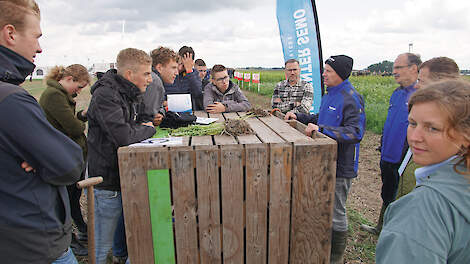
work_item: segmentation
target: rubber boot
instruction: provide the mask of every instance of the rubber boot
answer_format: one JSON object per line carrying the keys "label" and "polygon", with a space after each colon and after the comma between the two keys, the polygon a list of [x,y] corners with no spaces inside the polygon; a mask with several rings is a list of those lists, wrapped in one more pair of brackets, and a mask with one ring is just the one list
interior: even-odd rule
{"label": "rubber boot", "polygon": [[332,233],[331,254],[330,260],[330,264],[343,264],[344,262],[344,255],[346,247],[348,231],[333,231]]}
{"label": "rubber boot", "polygon": [[376,227],[368,226],[370,225],[361,224],[360,228],[363,230],[368,232],[372,234],[379,235],[382,229],[383,225],[383,220],[385,211],[387,207],[386,205],[382,204],[382,205],[378,221]]}

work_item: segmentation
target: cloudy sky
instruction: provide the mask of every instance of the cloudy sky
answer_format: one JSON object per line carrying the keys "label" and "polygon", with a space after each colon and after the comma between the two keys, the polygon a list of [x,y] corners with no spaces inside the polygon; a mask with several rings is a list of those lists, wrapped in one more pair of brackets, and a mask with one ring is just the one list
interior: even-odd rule
{"label": "cloudy sky", "polygon": [[[43,66],[47,65],[80,63],[88,66],[97,62],[113,62],[119,50],[129,47],[134,47],[149,51],[161,45],[171,47],[177,51],[182,45],[193,46],[197,58],[203,58],[209,66],[220,63],[232,67],[258,66],[269,67],[283,67],[283,57],[276,15],[276,0],[207,0],[203,1],[185,0],[87,0],[37,0],[41,9],[43,37],[39,40],[44,52],[37,57],[36,64]],[[338,0],[334,1],[321,0],[316,2],[319,19],[324,60],[328,56],[338,54],[347,54],[355,59],[354,69],[362,69],[371,64],[385,60],[394,60],[397,54],[408,51],[409,43],[413,43],[412,51],[421,54],[423,61],[438,56],[447,56],[455,59],[461,69],[470,69],[470,49],[466,45],[470,43],[470,2],[461,0],[406,0],[384,1],[369,0],[355,1]],[[123,23],[125,30],[122,34]]]}

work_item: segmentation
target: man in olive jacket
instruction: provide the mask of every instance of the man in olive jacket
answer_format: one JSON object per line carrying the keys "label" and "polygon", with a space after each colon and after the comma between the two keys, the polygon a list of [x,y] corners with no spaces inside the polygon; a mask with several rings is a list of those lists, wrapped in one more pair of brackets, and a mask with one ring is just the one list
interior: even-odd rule
{"label": "man in olive jacket", "polygon": [[122,213],[121,191],[117,151],[119,147],[142,141],[153,136],[156,132],[151,121],[153,117],[148,120],[142,120],[138,110],[142,105],[142,94],[152,81],[151,74],[151,57],[142,50],[129,48],[121,51],[117,57],[117,70],[109,70],[91,87],[92,99],[87,113],[89,125],[88,138],[88,173],[90,177],[103,176],[103,182],[95,187],[95,226],[96,264],[106,264],[106,256],[112,245],[114,235],[119,218]]}

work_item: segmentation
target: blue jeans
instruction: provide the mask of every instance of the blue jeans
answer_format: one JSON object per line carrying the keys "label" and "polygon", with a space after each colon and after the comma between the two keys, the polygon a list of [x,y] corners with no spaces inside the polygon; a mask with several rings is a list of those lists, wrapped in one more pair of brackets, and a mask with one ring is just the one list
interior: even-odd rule
{"label": "blue jeans", "polygon": [[71,249],[69,247],[66,252],[61,256],[55,260],[52,264],[78,264],[78,263]]}
{"label": "blue jeans", "polygon": [[94,191],[95,199],[95,235],[96,257],[96,264],[106,264],[106,260],[107,254],[113,245],[113,239],[119,219],[122,214],[122,207],[121,192],[117,191],[111,191],[95,189]]}
{"label": "blue jeans", "polygon": [[119,219],[117,227],[115,231],[113,243],[112,249],[113,247],[113,256],[123,257],[128,255],[127,250],[124,219],[123,212],[119,218]]}

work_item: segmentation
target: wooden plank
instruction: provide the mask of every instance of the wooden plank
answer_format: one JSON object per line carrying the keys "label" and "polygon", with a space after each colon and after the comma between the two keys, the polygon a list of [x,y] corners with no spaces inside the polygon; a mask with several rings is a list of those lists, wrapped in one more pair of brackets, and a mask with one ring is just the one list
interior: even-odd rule
{"label": "wooden plank", "polygon": [[[287,120],[289,121],[284,121],[286,122],[293,128],[302,133],[305,133],[305,130],[307,127],[308,126],[296,120]],[[312,138],[316,139],[317,138],[323,138],[328,137],[323,134],[318,132],[317,132],[312,135]]]}
{"label": "wooden plank", "polygon": [[217,122],[216,120],[215,122],[219,123],[223,123],[225,120],[222,114],[220,113],[215,114],[211,113],[208,113],[209,117],[212,118],[218,118]]}
{"label": "wooden plank", "polygon": [[247,121],[247,122],[254,131],[261,141],[265,143],[282,143],[286,141],[283,139],[273,131],[257,118],[249,118],[245,120]]}
{"label": "wooden plank", "polygon": [[204,111],[200,110],[201,111],[195,111],[194,114],[196,117],[208,117],[208,113]]}
{"label": "wooden plank", "polygon": [[268,182],[268,150],[266,144],[254,144],[245,146],[246,166],[246,263],[251,264],[266,263],[267,255],[267,232]]}
{"label": "wooden plank", "polygon": [[294,144],[294,169],[293,192],[292,211],[290,263],[329,263],[330,249],[330,241],[332,222],[332,213],[334,202],[334,192],[336,176],[336,156],[337,148],[335,142],[329,141],[319,140],[315,142],[323,144]]}
{"label": "wooden plank", "polygon": [[151,218],[153,243],[154,247],[155,263],[167,263],[171,264],[176,262],[175,253],[173,232],[171,199],[170,188],[170,181],[169,170],[165,169],[161,170],[151,170],[147,171],[149,194],[149,202]]}
{"label": "wooden plank", "polygon": [[243,224],[244,220],[243,201],[243,175],[242,154],[243,148],[239,145],[234,146],[221,146],[221,166],[222,212],[223,236],[223,263],[228,264],[232,263],[236,264],[243,263],[244,247],[244,241]]}
{"label": "wooden plank", "polygon": [[175,230],[176,254],[178,263],[198,263],[199,259],[198,252],[198,244],[196,218],[196,198],[195,193],[194,170],[192,147],[178,147],[176,148],[170,148],[171,164],[171,173],[175,221]]}
{"label": "wooden plank", "polygon": [[270,201],[269,214],[269,231],[268,244],[269,250],[268,263],[272,264],[275,263],[283,264],[288,263],[289,255],[290,203],[292,166],[292,148],[290,144],[287,143],[283,144],[270,144],[270,193],[269,197]]}
{"label": "wooden plank", "polygon": [[239,144],[247,144],[245,145],[253,144],[257,144],[262,143],[260,139],[255,135],[242,135],[237,137]]}
{"label": "wooden plank", "polygon": [[152,148],[156,151],[149,153],[147,149],[132,148],[127,147],[118,149],[118,159],[120,171],[121,192],[126,230],[128,253],[130,261],[134,263],[154,263],[152,229],[150,219],[149,198],[147,176],[147,170],[152,169],[157,169],[168,168],[168,153],[166,148]]}
{"label": "wooden plank", "polygon": [[227,119],[238,119],[239,117],[237,113],[235,112],[226,112],[228,113],[223,113],[224,118]]}
{"label": "wooden plank", "polygon": [[191,146],[198,146],[209,145],[213,145],[213,141],[211,136],[192,136],[191,139]]}
{"label": "wooden plank", "polygon": [[313,139],[294,129],[287,123],[284,121],[276,117],[272,116],[268,116],[266,117],[261,117],[260,120],[274,131],[280,136],[284,139],[289,142],[309,142],[313,143]]}
{"label": "wooden plank", "polygon": [[198,204],[199,234],[200,253],[201,263],[205,263],[212,264],[221,263],[221,237],[220,212],[219,179],[218,159],[219,151],[215,145],[210,147],[196,147],[196,168],[197,182]]}

